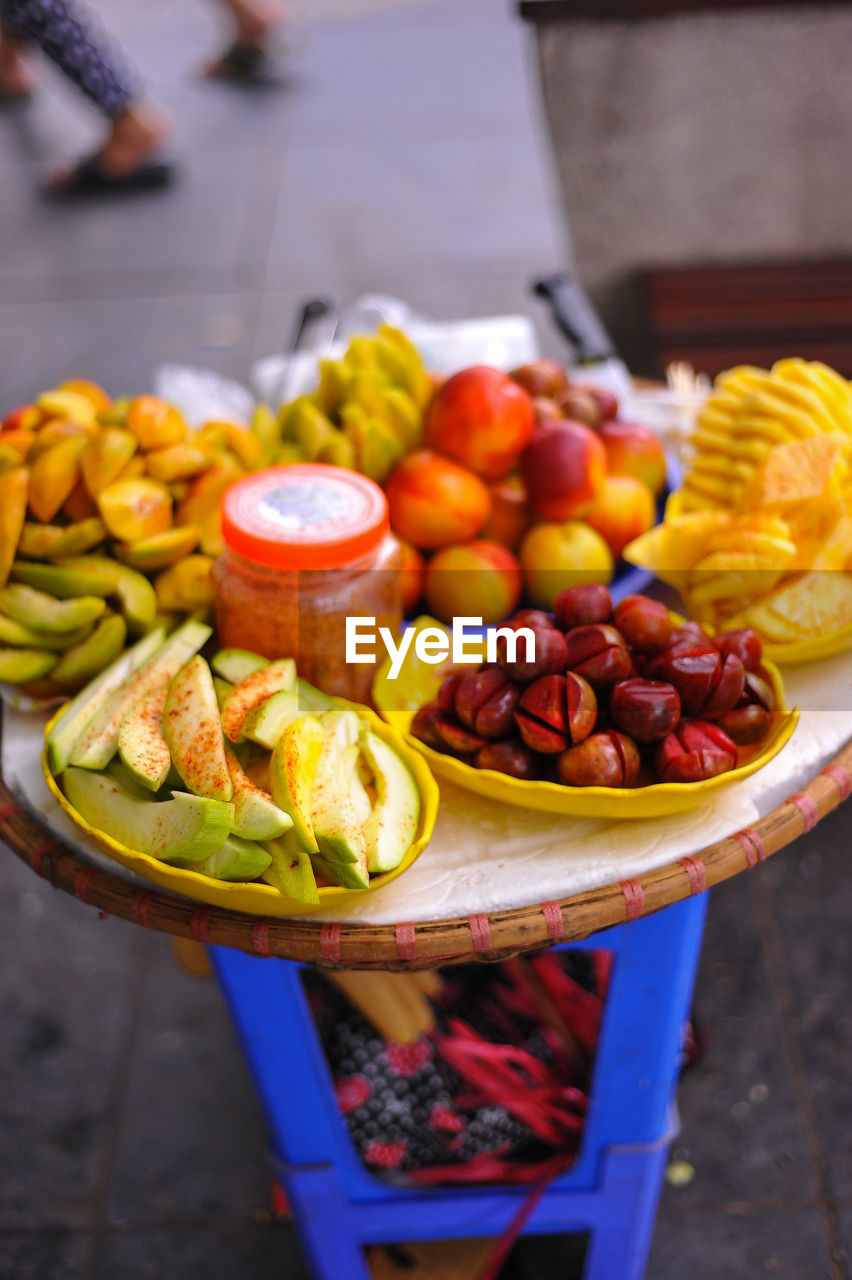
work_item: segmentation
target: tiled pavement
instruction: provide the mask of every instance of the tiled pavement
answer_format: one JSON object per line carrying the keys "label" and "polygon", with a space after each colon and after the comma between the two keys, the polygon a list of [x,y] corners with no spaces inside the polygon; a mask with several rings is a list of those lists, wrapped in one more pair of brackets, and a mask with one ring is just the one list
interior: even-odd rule
{"label": "tiled pavement", "polygon": [[[434,315],[455,316],[533,308],[525,295],[529,276],[560,263],[565,250],[538,122],[532,63],[523,32],[500,0],[317,0],[298,36],[305,49],[298,69],[282,90],[243,94],[199,84],[187,72],[214,40],[213,12],[188,0],[103,0],[101,12],[129,47],[178,123],[184,179],[171,193],[115,207],[70,210],[45,207],[32,193],[39,167],[92,138],[93,117],[48,73],[45,93],[26,111],[0,118],[0,356],[5,406],[26,398],[49,380],[85,372],[122,391],[143,390],[157,361],[179,358],[243,377],[252,357],[272,350],[290,330],[295,306],[306,292],[350,297],[362,290],[397,292]],[[305,1276],[290,1229],[263,1225],[268,1188],[261,1117],[217,987],[176,972],[165,940],[95,914],[37,880],[11,856],[3,856],[0,884],[0,1280],[136,1280],[168,1274],[182,1280]],[[665,1189],[648,1280],[842,1279],[852,1224],[852,1086],[849,1073],[852,882],[847,868],[848,816],[843,810],[759,871],[714,891],[696,1000],[710,1048],[680,1087],[682,1131],[674,1154],[695,1173],[688,1185]],[[533,1270],[539,1280],[565,1275],[564,1259],[543,1249]]]}

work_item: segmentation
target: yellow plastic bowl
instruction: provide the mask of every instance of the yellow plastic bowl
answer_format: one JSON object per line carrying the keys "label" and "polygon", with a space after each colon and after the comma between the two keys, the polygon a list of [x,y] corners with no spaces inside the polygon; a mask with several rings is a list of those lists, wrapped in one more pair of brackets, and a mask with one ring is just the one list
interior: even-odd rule
{"label": "yellow plastic bowl", "polygon": [[[572,787],[546,781],[525,781],[491,770],[481,770],[430,748],[408,733],[413,714],[420,705],[434,697],[441,682],[440,668],[424,665],[413,657],[413,643],[396,680],[388,680],[388,663],[380,669],[373,687],[373,698],[382,715],[405,736],[405,741],[427,760],[434,773],[463,788],[501,802],[532,809],[568,815],[612,819],[637,819],[664,816],[695,807],[718,791],[752,775],[776,756],[790,739],[799,719],[798,709],[787,710],[780,672],[770,660],[763,663],[774,692],[779,712],[770,735],[753,755],[729,772],[697,783],[658,783],[639,788],[625,789],[600,786]],[[417,629],[442,626],[432,618],[421,617],[412,625]]]}
{"label": "yellow plastic bowl", "polygon": [[[195,871],[175,867],[124,845],[86,822],[64,795],[49,767],[46,745],[42,755],[42,769],[49,790],[71,821],[107,855],[144,878],[174,893],[215,906],[261,916],[293,917],[330,909],[359,894],[369,893],[389,883],[410,867],[429,842],[436,818],[439,799],[438,787],[421,755],[407,744],[396,730],[365,706],[335,699],[339,705],[356,711],[359,717],[367,719],[378,736],[400,755],[412,773],[420,794],[421,806],[415,839],[399,867],[372,878],[369,889],[355,890],[332,886],[319,888],[320,904],[306,904],[286,897],[272,886],[259,882],[230,882],[218,880]],[[46,730],[47,734],[53,723],[52,719]]]}
{"label": "yellow plastic bowl", "polygon": [[821,635],[808,637],[792,642],[774,644],[764,641],[764,657],[780,665],[797,665],[833,657],[852,648],[852,624],[840,629]]}

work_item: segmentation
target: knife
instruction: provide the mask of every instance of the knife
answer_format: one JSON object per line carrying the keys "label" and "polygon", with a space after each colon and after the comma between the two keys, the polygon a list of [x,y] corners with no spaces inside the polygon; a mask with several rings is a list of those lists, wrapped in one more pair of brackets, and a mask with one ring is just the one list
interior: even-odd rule
{"label": "knife", "polygon": [[533,283],[533,293],[548,303],[556,326],[574,348],[576,365],[582,372],[582,380],[610,391],[622,402],[632,402],[635,392],[633,381],[625,363],[620,357],[611,338],[576,275],[566,271],[540,278]]}

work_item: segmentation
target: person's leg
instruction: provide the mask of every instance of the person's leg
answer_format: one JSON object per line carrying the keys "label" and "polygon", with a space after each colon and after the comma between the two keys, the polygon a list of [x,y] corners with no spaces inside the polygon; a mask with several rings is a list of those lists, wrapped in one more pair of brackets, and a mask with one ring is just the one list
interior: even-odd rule
{"label": "person's leg", "polygon": [[11,32],[0,21],[0,101],[12,102],[24,99],[29,96],[31,85],[22,56],[20,43]]}
{"label": "person's leg", "polygon": [[[91,161],[105,177],[121,180],[140,170],[168,131],[164,116],[155,108],[144,101],[139,85],[124,61],[95,27],[85,21],[69,0],[0,0],[0,17],[17,33],[34,41],[110,121],[109,134]],[[63,189],[74,172],[73,168],[63,168],[48,184],[55,189]]]}
{"label": "person's leg", "polygon": [[264,58],[269,38],[286,24],[288,17],[286,6],[279,0],[216,0],[228,12],[232,20],[233,41],[224,54],[214,60],[205,67],[205,74],[212,77],[231,79],[247,79],[259,68]]}

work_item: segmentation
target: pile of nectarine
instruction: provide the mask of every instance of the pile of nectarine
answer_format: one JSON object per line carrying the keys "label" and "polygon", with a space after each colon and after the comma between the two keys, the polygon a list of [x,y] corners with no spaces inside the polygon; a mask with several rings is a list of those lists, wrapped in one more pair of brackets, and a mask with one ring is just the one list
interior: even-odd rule
{"label": "pile of nectarine", "polygon": [[555,360],[543,359],[508,373],[486,366],[474,366],[458,372],[439,385],[426,412],[423,446],[400,461],[386,483],[392,526],[405,546],[405,605],[411,611],[424,595],[429,610],[445,622],[463,614],[496,623],[514,608],[523,592],[537,606],[549,608],[558,592],[579,582],[608,582],[623,546],[655,524],[657,498],[665,485],[666,461],[660,439],[646,426],[617,420],[618,403],[608,391],[573,383]]}

